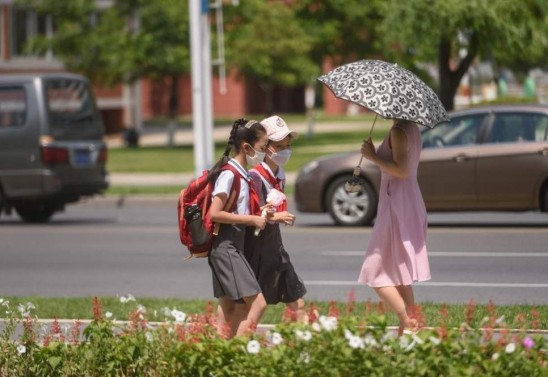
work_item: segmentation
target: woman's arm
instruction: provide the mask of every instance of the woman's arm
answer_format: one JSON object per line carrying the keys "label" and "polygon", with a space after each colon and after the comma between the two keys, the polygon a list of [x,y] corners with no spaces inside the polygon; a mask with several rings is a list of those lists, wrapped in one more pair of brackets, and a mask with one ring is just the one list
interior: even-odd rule
{"label": "woman's arm", "polygon": [[409,175],[408,156],[408,143],[406,134],[402,129],[395,127],[390,131],[390,137],[393,160],[384,160],[377,155],[376,151],[371,139],[366,140],[362,145],[361,151],[363,156],[380,167],[379,168],[383,171],[399,178],[405,178]]}

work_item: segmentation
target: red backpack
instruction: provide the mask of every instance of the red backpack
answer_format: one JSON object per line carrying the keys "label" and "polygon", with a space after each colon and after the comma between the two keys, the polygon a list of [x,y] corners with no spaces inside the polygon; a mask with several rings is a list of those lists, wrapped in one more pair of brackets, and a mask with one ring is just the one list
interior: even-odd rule
{"label": "red backpack", "polygon": [[[206,170],[196,179],[190,182],[188,187],[180,192],[177,211],[178,215],[179,236],[182,243],[187,247],[191,254],[187,259],[193,257],[207,257],[212,247],[213,242],[220,228],[220,224],[216,224],[212,222],[209,216],[209,211],[212,201],[212,193],[215,185],[207,181],[209,172]],[[221,171],[228,170],[234,172],[234,179],[231,188],[229,197],[225,205],[224,211],[233,212],[236,206],[237,199],[240,191],[240,174],[236,168],[227,163],[221,169]]]}

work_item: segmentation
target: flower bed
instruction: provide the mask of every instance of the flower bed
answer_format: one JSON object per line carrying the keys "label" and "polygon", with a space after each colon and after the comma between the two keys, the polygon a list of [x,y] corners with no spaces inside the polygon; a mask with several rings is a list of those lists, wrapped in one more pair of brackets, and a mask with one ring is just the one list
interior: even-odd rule
{"label": "flower bed", "polygon": [[[187,315],[175,309],[165,308],[166,322],[152,326],[147,320],[146,308],[136,304],[127,321],[122,324],[115,322],[109,312],[103,312],[99,299],[94,299],[94,320],[85,328],[77,321],[69,328],[62,328],[55,320],[46,333],[42,332],[36,318],[32,316],[33,305],[29,303],[12,310],[6,301],[0,301],[0,307],[8,313],[6,326],[0,339],[0,376],[239,376],[540,376],[545,376],[548,369],[545,337],[541,334],[529,334],[526,329],[535,324],[523,322],[523,327],[514,333],[505,327],[503,319],[485,318],[485,329],[472,328],[465,319],[459,328],[446,328],[443,310],[437,327],[397,337],[394,331],[388,328],[385,315],[374,313],[356,315],[351,312],[339,316],[336,311],[319,316],[314,308],[310,309],[311,326],[287,323],[245,337],[229,340],[217,337],[211,308],[202,314]],[[14,340],[14,331],[17,325],[22,325],[23,333]]]}

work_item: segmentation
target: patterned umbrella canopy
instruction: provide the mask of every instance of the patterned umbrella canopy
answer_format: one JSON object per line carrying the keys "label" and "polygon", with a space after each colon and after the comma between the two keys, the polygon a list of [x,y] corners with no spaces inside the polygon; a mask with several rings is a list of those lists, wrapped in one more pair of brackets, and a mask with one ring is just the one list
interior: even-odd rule
{"label": "patterned umbrella canopy", "polygon": [[324,84],[333,92],[336,97],[358,104],[367,108],[387,119],[398,119],[409,120],[421,125],[432,128],[440,123],[449,121],[448,115],[435,92],[413,73],[408,70],[391,63],[377,60],[362,60],[343,65],[318,78]]}

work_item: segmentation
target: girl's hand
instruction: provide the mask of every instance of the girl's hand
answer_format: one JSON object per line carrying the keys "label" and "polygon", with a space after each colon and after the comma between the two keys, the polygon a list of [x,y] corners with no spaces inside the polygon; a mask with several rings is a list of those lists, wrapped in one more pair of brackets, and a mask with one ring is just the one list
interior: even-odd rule
{"label": "girl's hand", "polygon": [[292,214],[286,211],[284,211],[276,213],[275,217],[275,221],[286,224],[287,225],[293,225],[296,217]]}
{"label": "girl's hand", "polygon": [[253,226],[257,229],[263,230],[265,227],[267,223],[267,219],[266,217],[258,216],[252,216],[251,224],[249,224]]}
{"label": "girl's hand", "polygon": [[276,211],[275,207],[270,203],[267,203],[267,204],[261,207],[261,213],[266,210],[267,217],[272,217],[272,216]]}
{"label": "girl's hand", "polygon": [[371,139],[372,138],[368,138],[368,139],[363,141],[361,148],[361,152],[364,157],[370,160],[374,159],[376,157],[376,153],[375,148]]}

